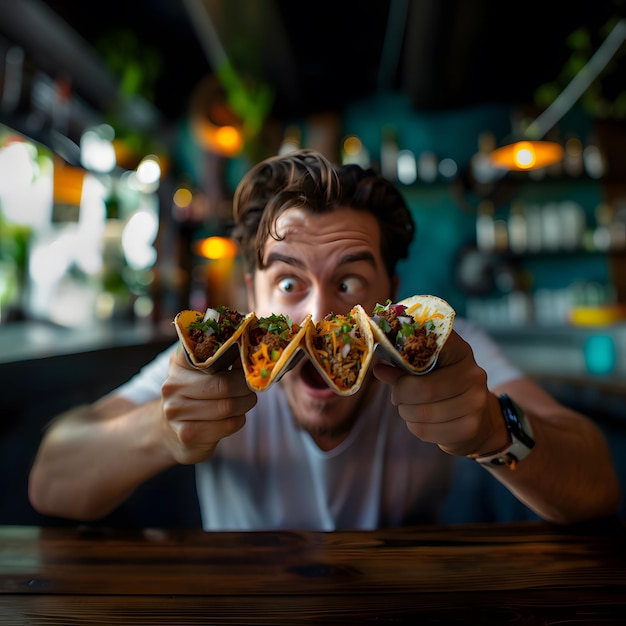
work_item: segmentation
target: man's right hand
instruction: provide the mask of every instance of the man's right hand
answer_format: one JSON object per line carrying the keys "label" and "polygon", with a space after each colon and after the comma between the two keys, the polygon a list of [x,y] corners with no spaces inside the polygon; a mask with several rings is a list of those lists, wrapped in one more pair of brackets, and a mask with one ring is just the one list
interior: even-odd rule
{"label": "man's right hand", "polygon": [[162,410],[167,443],[176,462],[183,464],[194,464],[208,459],[221,439],[234,433],[244,426],[246,418],[245,413],[255,406],[258,396],[247,386],[240,360],[236,360],[235,365],[230,369],[213,374],[207,374],[194,368],[187,362],[183,351],[180,347],[170,358],[169,375],[162,387]]}

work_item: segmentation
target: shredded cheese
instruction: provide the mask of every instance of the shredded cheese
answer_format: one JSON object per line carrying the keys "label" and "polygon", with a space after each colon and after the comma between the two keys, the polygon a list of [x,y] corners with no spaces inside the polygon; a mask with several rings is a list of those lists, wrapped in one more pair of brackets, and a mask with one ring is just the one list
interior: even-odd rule
{"label": "shredded cheese", "polygon": [[270,380],[271,373],[284,351],[284,349],[278,350],[278,354],[276,359],[272,360],[267,343],[261,342],[257,350],[249,354],[248,380],[253,386],[260,389],[266,387]]}
{"label": "shredded cheese", "polygon": [[416,310],[424,305],[418,302],[408,308],[406,312],[413,317],[416,323],[419,323],[420,327],[424,325],[428,321],[435,319],[443,319],[443,314],[436,311],[431,311],[429,307],[424,307],[423,311],[416,315]]}

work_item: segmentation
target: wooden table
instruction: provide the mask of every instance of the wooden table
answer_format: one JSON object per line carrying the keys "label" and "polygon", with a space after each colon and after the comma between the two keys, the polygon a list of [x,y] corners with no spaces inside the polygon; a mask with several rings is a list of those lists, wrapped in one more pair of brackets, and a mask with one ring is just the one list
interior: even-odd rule
{"label": "wooden table", "polygon": [[558,624],[626,624],[626,540],[623,524],[613,521],[593,526],[560,528],[539,522],[498,525],[430,526],[368,532],[251,532],[205,533],[199,530],[162,530],[126,531],[82,527],[76,528],[0,527],[0,624],[59,625],[263,624],[463,624],[491,625]]}

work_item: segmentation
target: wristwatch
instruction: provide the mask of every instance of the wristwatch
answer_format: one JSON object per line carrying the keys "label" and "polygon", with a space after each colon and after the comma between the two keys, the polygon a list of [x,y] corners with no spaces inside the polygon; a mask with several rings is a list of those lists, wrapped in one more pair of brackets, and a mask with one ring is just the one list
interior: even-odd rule
{"label": "wristwatch", "polygon": [[498,398],[502,414],[511,442],[503,448],[497,451],[482,455],[470,455],[474,460],[483,465],[492,466],[507,466],[511,469],[515,469],[517,464],[530,453],[535,444],[531,426],[523,410],[508,395],[504,394]]}

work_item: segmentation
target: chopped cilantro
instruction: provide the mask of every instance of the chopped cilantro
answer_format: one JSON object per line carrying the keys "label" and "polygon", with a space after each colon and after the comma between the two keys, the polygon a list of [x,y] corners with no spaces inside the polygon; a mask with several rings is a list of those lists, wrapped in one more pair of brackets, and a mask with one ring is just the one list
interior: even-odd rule
{"label": "chopped cilantro", "polygon": [[272,314],[272,315],[265,317],[259,319],[259,327],[278,336],[283,339],[289,340],[293,332],[294,328],[298,328],[289,317],[281,314]]}

